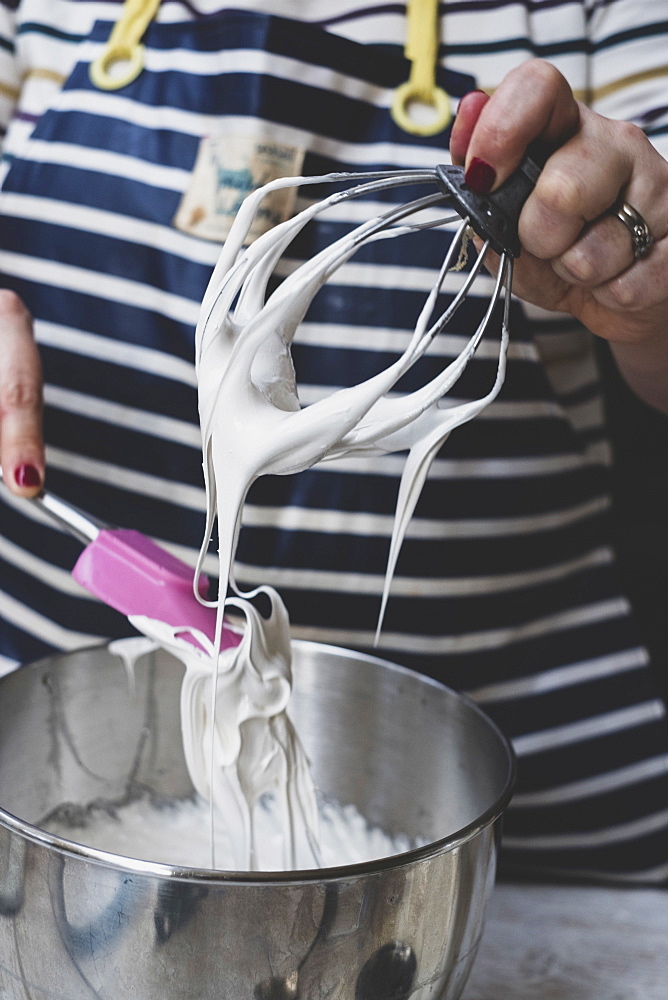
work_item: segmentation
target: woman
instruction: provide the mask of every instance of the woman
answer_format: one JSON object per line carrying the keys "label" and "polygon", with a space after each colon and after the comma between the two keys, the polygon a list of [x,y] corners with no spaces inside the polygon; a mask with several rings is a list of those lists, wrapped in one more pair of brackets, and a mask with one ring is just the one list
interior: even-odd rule
{"label": "woman", "polygon": [[[31,313],[44,367],[49,487],[103,519],[143,530],[191,560],[201,533],[203,504],[192,357],[196,310],[239,196],[281,162],[286,173],[437,164],[449,143],[471,186],[484,192],[503,182],[535,138],[554,150],[519,220],[524,252],[518,262],[512,335],[507,378],[501,395],[482,417],[453,434],[433,466],[398,566],[379,652],[471,693],[512,738],[519,760],[519,788],[506,822],[505,863],[537,870],[658,883],[668,879],[668,731],[657,671],[621,576],[610,512],[611,456],[591,335],[607,342],[645,420],[668,410],[666,334],[668,195],[665,41],[668,27],[664,3],[441,3],[438,85],[459,110],[456,126],[422,137],[397,125],[389,110],[410,69],[402,53],[407,24],[405,8],[301,3],[237,3],[231,12],[212,2],[163,1],[146,31],[143,72],[119,89],[102,89],[89,74],[123,12],[121,4],[85,2],[22,0],[4,4],[3,94],[9,99],[0,265],[4,279],[2,464],[12,495],[3,507],[3,635],[8,664],[128,631],[127,623],[77,590],[68,577],[78,546],[41,522],[18,498],[36,493],[46,475],[39,428],[39,366],[24,302]],[[297,635],[364,649],[371,645],[401,461],[391,455],[258,482],[250,498],[238,553],[239,581],[275,583],[286,601]],[[303,402],[385,365],[403,343],[443,253],[443,235],[427,233],[366,251],[315,300],[294,351]],[[483,394],[493,380],[495,341],[480,348],[455,392],[465,399]],[[433,370],[458,351],[481,307],[476,299],[434,347]],[[314,226],[290,254],[305,258],[353,220],[344,216]]]}

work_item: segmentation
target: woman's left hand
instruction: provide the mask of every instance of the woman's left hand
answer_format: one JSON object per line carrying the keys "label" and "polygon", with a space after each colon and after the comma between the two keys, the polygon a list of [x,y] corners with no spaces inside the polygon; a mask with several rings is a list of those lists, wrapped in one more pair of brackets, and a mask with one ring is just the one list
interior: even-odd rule
{"label": "woman's left hand", "polygon": [[[465,165],[467,183],[479,192],[498,188],[516,168],[530,143],[538,138],[553,150],[518,220],[523,251],[515,267],[514,291],[520,298],[549,310],[570,313],[597,335],[609,340],[627,381],[646,402],[668,412],[668,164],[637,126],[603,117],[576,101],[566,79],[552,65],[535,59],[510,72],[490,98],[477,90],[462,99],[452,132],[451,147],[453,162]],[[614,212],[623,201],[632,206],[645,220],[654,242],[646,256],[635,259],[632,235]]]}

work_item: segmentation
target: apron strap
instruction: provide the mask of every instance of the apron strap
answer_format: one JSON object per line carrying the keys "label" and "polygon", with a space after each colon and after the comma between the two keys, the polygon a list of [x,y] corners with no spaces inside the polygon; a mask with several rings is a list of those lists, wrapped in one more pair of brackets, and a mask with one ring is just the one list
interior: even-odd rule
{"label": "apron strap", "polygon": [[140,40],[156,14],[161,0],[125,0],[120,16],[102,53],[91,63],[89,73],[92,83],[99,88],[105,90],[115,90],[126,86],[139,76],[144,66],[145,50]]}
{"label": "apron strap", "polygon": [[[431,136],[443,131],[450,123],[452,116],[449,95],[436,84],[436,71],[438,63],[439,35],[438,0],[407,0],[407,31],[405,55],[411,62],[410,79],[396,89],[391,110],[392,117],[396,124],[410,134],[421,136]],[[420,121],[414,116],[416,104],[428,105],[434,112],[428,120]]]}

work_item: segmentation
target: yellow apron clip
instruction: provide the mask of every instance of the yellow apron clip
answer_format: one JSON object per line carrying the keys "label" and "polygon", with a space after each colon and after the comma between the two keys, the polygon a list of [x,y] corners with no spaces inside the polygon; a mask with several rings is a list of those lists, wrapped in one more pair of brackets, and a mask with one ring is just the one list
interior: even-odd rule
{"label": "yellow apron clip", "polygon": [[103,90],[116,90],[126,86],[138,77],[144,66],[145,50],[141,40],[146,30],[156,14],[161,0],[125,0],[121,14],[102,53],[90,64],[89,75],[94,85]]}
{"label": "yellow apron clip", "polygon": [[[391,110],[392,117],[396,124],[410,134],[421,136],[435,135],[447,128],[452,118],[450,96],[436,84],[436,71],[438,63],[439,33],[439,20],[438,16],[439,0],[407,0],[407,35],[405,55],[411,62],[409,80],[396,89]],[[424,121],[414,116],[419,104],[431,108],[431,117]]]}

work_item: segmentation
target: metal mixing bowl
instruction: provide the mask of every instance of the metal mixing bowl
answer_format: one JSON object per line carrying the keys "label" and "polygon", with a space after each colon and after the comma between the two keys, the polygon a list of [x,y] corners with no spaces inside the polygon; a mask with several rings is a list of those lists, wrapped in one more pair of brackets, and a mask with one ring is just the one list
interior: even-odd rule
{"label": "metal mixing bowl", "polygon": [[3,1000],[350,1000],[452,1000],[459,997],[473,961],[494,876],[500,818],[510,796],[514,769],[512,751],[500,732],[472,703],[435,682],[381,660],[318,644],[296,642],[291,713],[309,755],[318,787],[343,803],[354,803],[371,822],[390,832],[428,838],[428,846],[368,864],[293,873],[221,873],[132,860],[79,846],[44,832],[39,823],[63,803],[84,808],[95,802],[120,803],[149,792],[159,800],[192,795],[181,746],[179,709],[182,666],[164,652],[146,654],[138,662],[133,690],[121,660],[104,646],[49,658],[0,679],[0,990]]}

